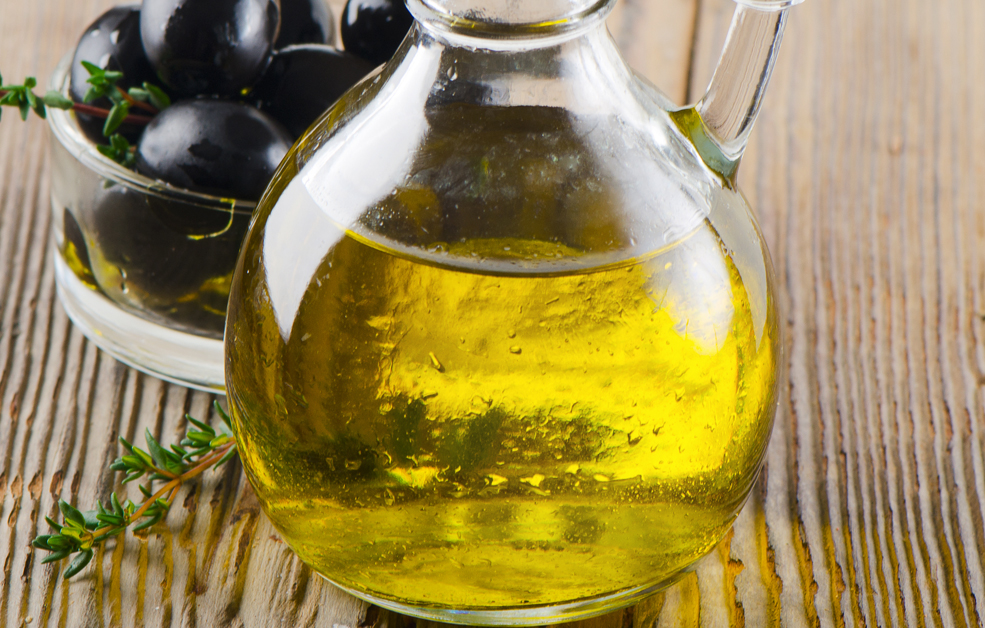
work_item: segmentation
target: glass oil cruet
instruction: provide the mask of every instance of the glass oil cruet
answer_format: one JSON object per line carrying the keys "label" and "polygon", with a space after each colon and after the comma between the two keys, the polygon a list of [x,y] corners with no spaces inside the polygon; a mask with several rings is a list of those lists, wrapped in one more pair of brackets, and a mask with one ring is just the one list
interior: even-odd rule
{"label": "glass oil cruet", "polygon": [[343,97],[291,150],[257,210],[234,277],[225,337],[227,391],[245,469],[264,510],[287,542],[309,566],[348,592],[388,608],[441,621],[490,625],[534,625],[581,618],[626,606],[667,585],[714,546],[730,527],[760,470],[775,414],[780,343],[772,264],[751,211],[735,185],[735,174],[773,66],[791,0],[739,0],[723,56],[706,95],[693,107],[680,109],[627,66],[604,25],[614,0],[407,0],[417,22],[393,60]]}

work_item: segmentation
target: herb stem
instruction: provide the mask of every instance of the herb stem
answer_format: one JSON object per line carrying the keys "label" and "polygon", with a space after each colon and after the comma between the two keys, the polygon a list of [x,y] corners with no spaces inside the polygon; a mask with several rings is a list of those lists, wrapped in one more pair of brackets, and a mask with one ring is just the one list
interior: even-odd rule
{"label": "herb stem", "polygon": [[[74,103],[72,108],[77,112],[86,114],[103,119],[109,117],[110,111],[102,108],[80,103]],[[148,125],[154,117],[130,114],[126,116],[122,122],[139,125]]]}
{"label": "herb stem", "polygon": [[159,113],[159,109],[148,103],[137,100],[124,90],[118,86],[116,88],[120,95],[127,101],[130,106],[140,108],[153,114]]}
{"label": "herb stem", "polygon": [[[236,456],[238,451],[232,432],[231,418],[216,402],[215,407],[223,422],[218,430],[186,415],[190,424],[180,444],[164,447],[145,429],[148,451],[132,445],[123,437],[118,438],[125,453],[110,465],[110,470],[127,473],[124,483],[147,476],[146,484],[140,485],[140,491],[146,499],[138,506],[128,499],[121,503],[114,492],[108,506],[98,502],[96,509],[82,512],[64,500],[58,500],[61,522],[49,517],[45,518],[53,530],[52,534],[39,535],[32,542],[33,547],[51,553],[43,562],[51,563],[75,554],[64,574],[65,579],[73,577],[89,564],[94,555],[94,547],[122,533],[135,523],[134,531],[145,530],[161,521],[176,500],[181,486],[199,476],[208,469],[217,467]],[[110,147],[98,147],[105,155],[104,148],[129,152],[125,138],[113,134]],[[154,482],[165,481],[164,485],[152,493]],[[70,106],[69,102],[57,101],[58,105]]]}
{"label": "herb stem", "polygon": [[[109,117],[110,111],[106,109],[82,103],[73,103],[72,107],[75,111],[103,119]],[[146,116],[131,114],[124,119],[124,123],[128,123],[138,125],[144,125],[148,124],[153,120],[153,116]],[[150,107],[152,112],[157,113],[157,109],[146,103],[142,103],[133,99],[127,94],[127,98],[134,102],[139,106],[144,105],[144,108]],[[0,91],[0,99],[10,92],[5,91]]]}
{"label": "herb stem", "polygon": [[[135,520],[140,518],[156,501],[158,499],[162,497],[168,492],[179,487],[181,483],[181,478],[175,478],[166,484],[156,493],[150,498],[138,509],[130,516],[130,520]],[[93,536],[99,536],[98,531]]]}
{"label": "herb stem", "polygon": [[[166,484],[153,495],[138,509],[128,518],[132,521],[137,520],[159,499],[170,492],[167,502],[172,503],[179,487],[186,481],[199,475],[220,460],[235,445],[234,441],[216,450],[214,454],[205,459],[189,471],[179,476],[172,475],[173,479]],[[110,531],[114,526],[106,525],[91,532],[92,538],[96,538]],[[158,472],[167,473],[165,470],[155,469]]]}
{"label": "herb stem", "polygon": [[[175,478],[163,487],[143,504],[140,508],[135,511],[129,518],[132,521],[140,518],[144,513],[150,507],[160,498],[170,490],[178,488],[181,483],[180,478]],[[115,528],[114,526],[106,525],[91,532],[91,538],[97,538]]]}
{"label": "herb stem", "polygon": [[214,454],[203,460],[196,466],[178,478],[182,482],[193,478],[199,475],[220,460],[236,445],[235,442],[231,442],[215,450]]}

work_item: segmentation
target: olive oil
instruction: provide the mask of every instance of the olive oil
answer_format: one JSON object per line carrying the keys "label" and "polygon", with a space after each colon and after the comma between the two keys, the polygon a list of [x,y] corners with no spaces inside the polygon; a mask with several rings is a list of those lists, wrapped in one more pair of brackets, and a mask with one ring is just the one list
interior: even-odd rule
{"label": "olive oil", "polygon": [[[425,250],[399,247],[358,227],[343,230],[295,207],[291,240],[313,260],[292,260],[288,270],[263,252],[276,237],[270,221],[256,230],[267,235],[248,239],[231,304],[226,346],[228,394],[245,467],[269,518],[302,559],[332,581],[361,593],[419,608],[496,609],[551,605],[665,584],[716,544],[731,525],[758,472],[773,419],[778,342],[775,310],[764,289],[750,290],[714,226],[707,220],[672,246],[627,259],[599,263],[556,241],[516,238],[467,238]],[[311,278],[292,296],[280,287],[290,273]],[[337,230],[315,247],[302,233]],[[291,193],[274,188],[280,204],[291,203]]]}

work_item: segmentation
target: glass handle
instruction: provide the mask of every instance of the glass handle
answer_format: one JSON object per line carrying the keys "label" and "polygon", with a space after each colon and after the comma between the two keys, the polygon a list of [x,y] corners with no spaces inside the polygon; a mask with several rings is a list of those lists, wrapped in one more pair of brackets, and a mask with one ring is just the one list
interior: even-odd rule
{"label": "glass handle", "polygon": [[747,145],[749,135],[757,117],[777,56],[785,25],[789,7],[798,4],[804,0],[736,0],[737,6],[717,68],[705,94],[695,107],[703,123],[704,133],[717,149],[724,161],[730,163],[732,176]]}

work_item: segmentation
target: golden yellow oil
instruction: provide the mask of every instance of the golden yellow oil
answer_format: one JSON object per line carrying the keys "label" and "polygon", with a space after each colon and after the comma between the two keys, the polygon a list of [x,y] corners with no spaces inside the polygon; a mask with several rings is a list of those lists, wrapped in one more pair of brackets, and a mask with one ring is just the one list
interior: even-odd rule
{"label": "golden yellow oil", "polygon": [[[262,236],[247,241],[245,270],[231,300],[227,342],[227,385],[245,468],[271,521],[305,562],[337,584],[377,597],[417,607],[492,609],[552,605],[666,583],[714,546],[731,525],[758,472],[773,419],[778,342],[775,310],[764,289],[750,292],[711,223],[707,222],[667,249],[619,262],[587,267],[577,264],[578,252],[555,242],[513,238],[465,239],[434,255],[412,255],[351,231],[342,232],[321,258],[293,313],[271,297],[273,282],[286,280],[265,266]],[[558,267],[509,263],[530,259],[574,260]],[[468,264],[471,259],[498,260],[498,265]]]}

